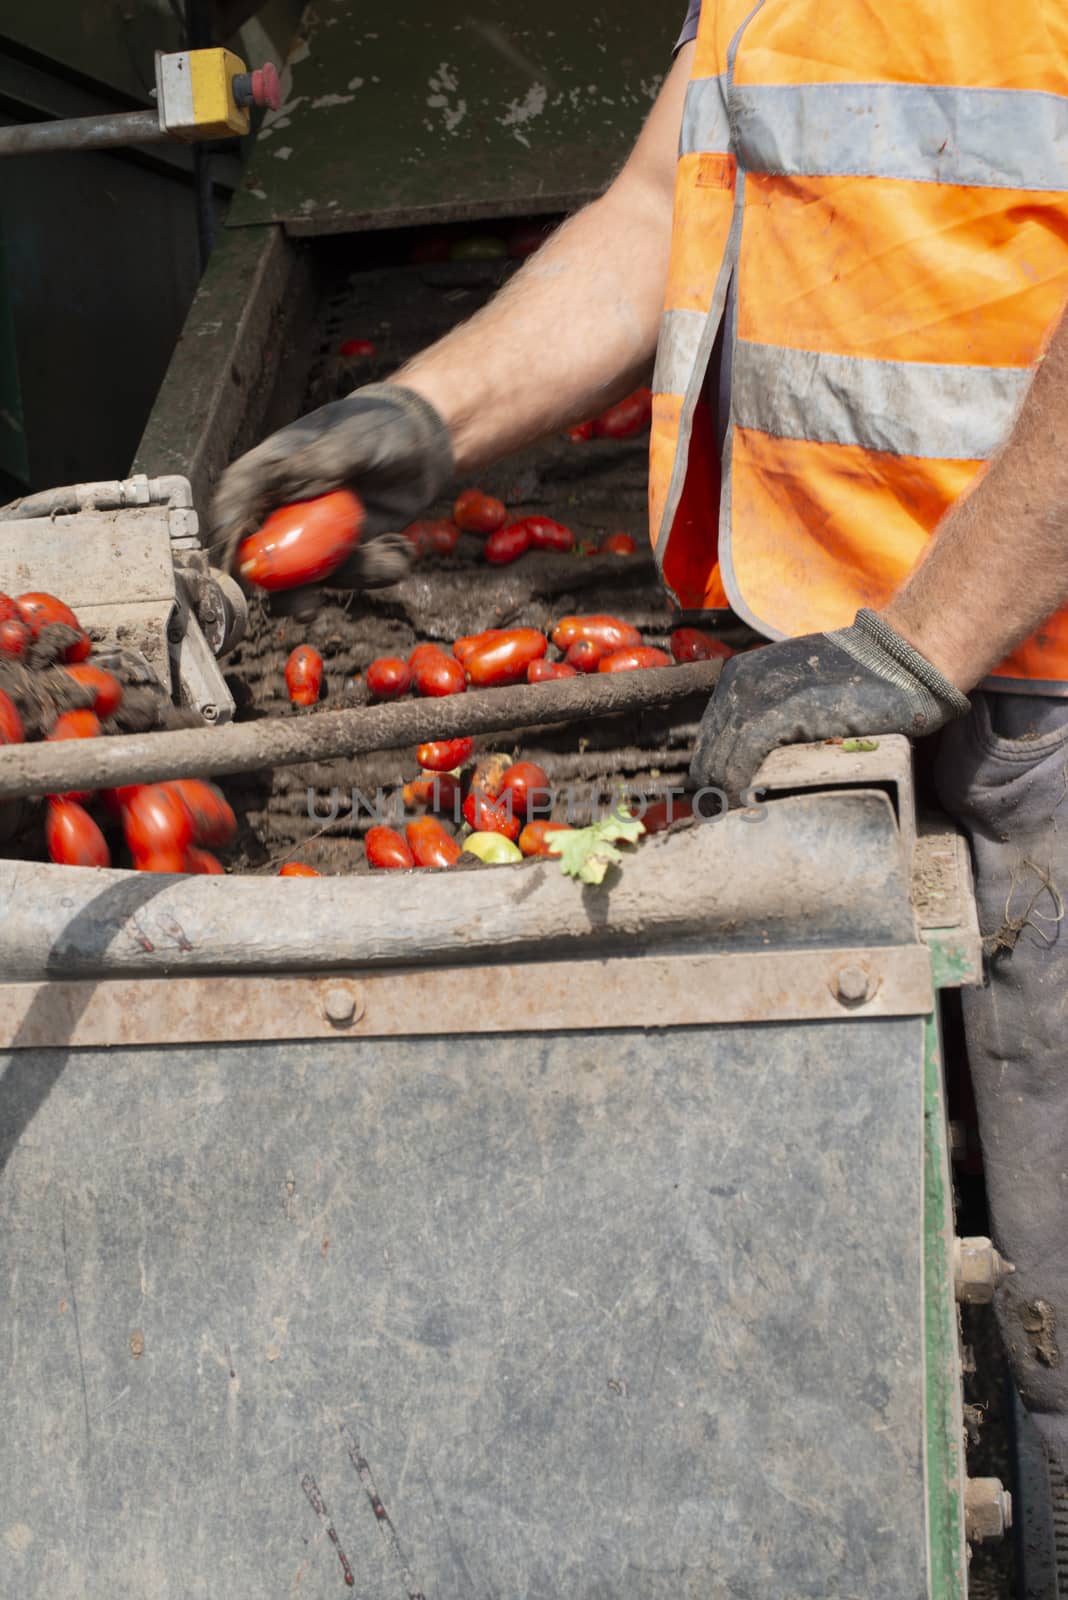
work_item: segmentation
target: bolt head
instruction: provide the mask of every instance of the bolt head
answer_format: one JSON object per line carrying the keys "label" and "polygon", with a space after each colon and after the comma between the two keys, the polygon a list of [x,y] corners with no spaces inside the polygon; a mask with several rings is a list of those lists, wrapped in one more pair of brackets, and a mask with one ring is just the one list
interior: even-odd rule
{"label": "bolt head", "polygon": [[340,987],[333,987],[326,992],[323,1002],[323,1012],[326,1019],[334,1025],[339,1027],[348,1025],[354,1020],[356,1013],[356,999],[350,991]]}
{"label": "bolt head", "polygon": [[838,971],[836,982],[836,991],[839,999],[845,1004],[859,1004],[868,998],[870,987],[869,975],[860,966],[848,965]]}

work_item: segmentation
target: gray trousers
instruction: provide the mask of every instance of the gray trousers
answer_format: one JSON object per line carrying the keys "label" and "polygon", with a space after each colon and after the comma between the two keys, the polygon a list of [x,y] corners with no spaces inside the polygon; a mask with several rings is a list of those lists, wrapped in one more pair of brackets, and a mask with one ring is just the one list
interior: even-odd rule
{"label": "gray trousers", "polygon": [[998,1291],[997,1308],[1002,1334],[1022,1397],[1054,1458],[1068,1474],[1068,927],[1063,918],[1068,895],[1068,700],[977,693],[970,716],[944,729],[936,761],[936,780],[942,804],[966,831],[972,846],[981,929],[987,954],[987,985],[963,991],[964,1022],[984,1156],[984,1169],[995,1243],[1017,1269]]}

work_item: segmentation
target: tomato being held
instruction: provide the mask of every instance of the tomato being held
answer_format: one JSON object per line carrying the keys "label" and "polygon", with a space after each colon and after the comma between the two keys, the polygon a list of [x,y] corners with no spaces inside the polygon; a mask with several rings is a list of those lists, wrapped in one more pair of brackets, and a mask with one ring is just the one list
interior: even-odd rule
{"label": "tomato being held", "polygon": [[94,697],[93,708],[99,717],[108,718],[118,710],[123,698],[123,688],[118,679],[112,674],[87,662],[78,662],[66,666],[63,670],[76,682],[91,692]]}
{"label": "tomato being held", "polygon": [[517,522],[499,529],[487,539],[483,549],[484,558],[492,564],[509,564],[527,551],[531,544],[530,532],[525,522]]}
{"label": "tomato being held", "polygon": [[405,831],[406,839],[416,865],[423,867],[436,867],[440,868],[452,866],[460,857],[461,847],[434,817],[427,816],[414,819],[407,823]]}
{"label": "tomato being held", "polygon": [[365,854],[368,865],[373,868],[390,870],[412,868],[415,864],[415,859],[404,838],[396,831],[386,826],[377,825],[368,829],[364,839]]}
{"label": "tomato being held", "polygon": [[46,846],[50,860],[55,863],[86,867],[110,867],[110,854],[102,832],[92,817],[75,801],[58,797],[49,799],[45,827]]}
{"label": "tomato being held", "polygon": [[411,684],[411,672],[408,664],[398,657],[384,657],[372,661],[366,671],[365,678],[368,689],[375,698],[383,700],[395,700],[406,694]]}
{"label": "tomato being held", "polygon": [[672,659],[666,652],[652,647],[638,646],[621,649],[604,656],[598,664],[598,673],[605,673],[645,669],[672,665]]}
{"label": "tomato being held", "polygon": [[0,689],[0,745],[14,744],[24,742],[25,735],[21,718],[15,704],[7,693]]}
{"label": "tomato being held", "polygon": [[545,657],[549,642],[544,634],[532,628],[501,630],[495,637],[488,639],[469,653],[464,664],[471,683],[478,687],[489,687],[515,683],[524,680],[531,661]]}
{"label": "tomato being held", "polygon": [[684,627],[673,630],[671,637],[671,652],[677,662],[691,662],[717,658],[728,658],[734,653],[730,647],[711,634],[696,628]]}
{"label": "tomato being held", "polygon": [[80,637],[65,649],[64,658],[68,663],[84,660],[90,653],[91,643],[74,612],[66,603],[48,592],[27,592],[17,597],[15,601],[20,618],[29,628],[34,638],[47,626],[58,623],[77,630]]}
{"label": "tomato being held", "polygon": [[293,704],[302,707],[311,706],[317,702],[321,690],[323,674],[323,662],[320,653],[311,646],[299,645],[291,653],[285,666],[285,680],[290,700]]}
{"label": "tomato being held", "polygon": [[577,677],[578,673],[575,667],[565,662],[549,662],[539,658],[529,664],[527,670],[527,681],[532,684],[542,682]]}
{"label": "tomato being held", "polygon": [[338,490],[326,495],[284,506],[270,514],[260,529],[241,544],[237,560],[238,573],[247,581],[269,592],[321,581],[330,575],[357,546],[364,521],[364,506],[350,490]]}
{"label": "tomato being held", "polygon": [[481,535],[490,535],[503,526],[507,519],[507,509],[501,501],[476,489],[463,490],[454,503],[453,520],[461,530]]}
{"label": "tomato being held", "polygon": [[460,766],[470,758],[474,747],[474,738],[459,738],[452,740],[438,741],[420,745],[417,750],[417,759],[421,768],[425,771],[440,772],[449,772]]}
{"label": "tomato being held", "polygon": [[16,658],[23,655],[32,638],[31,630],[24,621],[17,617],[5,617],[0,623],[0,655]]}

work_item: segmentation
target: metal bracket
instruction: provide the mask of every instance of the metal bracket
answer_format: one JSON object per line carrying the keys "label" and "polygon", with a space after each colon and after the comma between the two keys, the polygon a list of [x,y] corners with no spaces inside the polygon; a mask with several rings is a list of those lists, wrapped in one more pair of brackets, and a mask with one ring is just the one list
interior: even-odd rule
{"label": "metal bracket", "polygon": [[898,947],[724,953],[410,970],[365,971],[322,975],[135,979],[0,984],[0,1047],[8,1049],[295,1039],[544,1032],[547,1024],[543,995],[552,994],[552,1032],[792,1021],[871,1019],[928,1014],[934,1005],[929,956],[924,945]]}

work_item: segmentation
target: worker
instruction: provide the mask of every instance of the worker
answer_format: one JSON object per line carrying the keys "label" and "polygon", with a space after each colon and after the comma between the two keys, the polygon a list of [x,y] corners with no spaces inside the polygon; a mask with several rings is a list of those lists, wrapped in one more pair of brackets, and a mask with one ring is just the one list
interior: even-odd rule
{"label": "worker", "polygon": [[999,1293],[999,1320],[1020,1390],[1052,1454],[1068,1472],[1068,928],[1068,447],[1068,26],[1062,0],[1035,0],[1011,13],[993,0],[900,0],[892,20],[866,0],[841,0],[831,20],[820,0],[694,0],[671,68],[631,156],[603,196],[565,223],[489,305],[383,384],[370,385],[280,431],[229,468],[218,489],[217,524],[229,540],[272,504],[351,483],[369,506],[369,533],[402,527],[457,478],[598,411],[646,378],[655,353],[649,532],[664,583],[681,611],[729,607],[772,643],[728,662],[699,730],[692,777],[740,797],[772,747],[851,734],[942,734],[937,766],[941,800],[971,838],[989,976],[963,999],[996,1243],[1017,1269]]}

